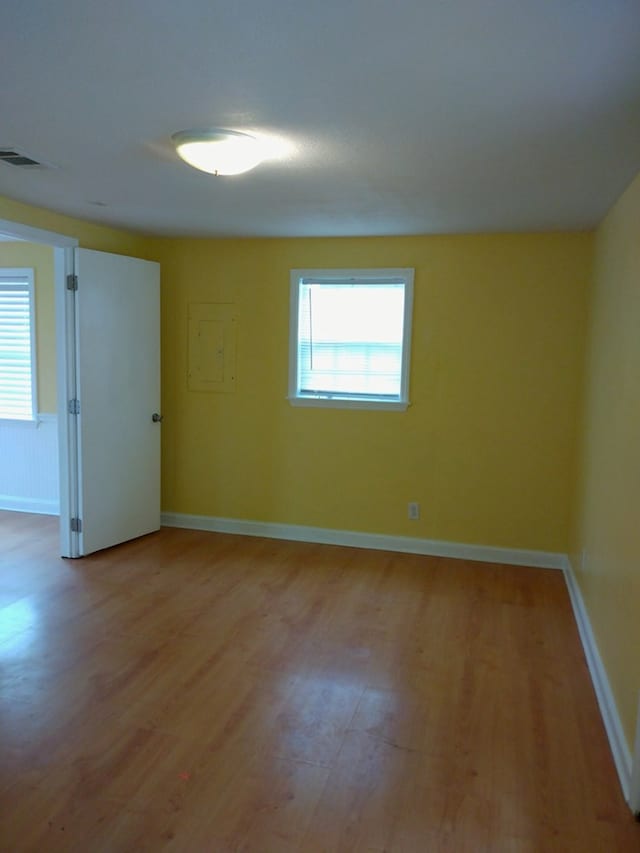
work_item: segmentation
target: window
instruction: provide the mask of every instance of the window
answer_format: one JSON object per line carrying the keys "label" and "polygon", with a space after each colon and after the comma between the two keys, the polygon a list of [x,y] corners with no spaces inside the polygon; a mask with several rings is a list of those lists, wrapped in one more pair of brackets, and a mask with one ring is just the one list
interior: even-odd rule
{"label": "window", "polygon": [[36,419],[36,408],[35,322],[33,270],[0,268],[0,419],[7,419],[31,421]]}
{"label": "window", "polygon": [[361,408],[407,409],[408,387],[413,278],[413,269],[291,270],[291,310],[289,399],[295,405]]}

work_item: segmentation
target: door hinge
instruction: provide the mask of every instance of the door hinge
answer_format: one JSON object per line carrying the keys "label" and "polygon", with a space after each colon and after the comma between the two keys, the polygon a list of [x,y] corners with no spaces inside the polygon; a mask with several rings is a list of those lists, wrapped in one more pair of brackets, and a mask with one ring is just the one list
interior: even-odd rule
{"label": "door hinge", "polygon": [[72,415],[80,415],[80,403],[79,399],[75,398],[68,401],[68,413]]}
{"label": "door hinge", "polygon": [[76,517],[71,518],[71,531],[79,533],[82,532],[82,522],[80,518]]}
{"label": "door hinge", "polygon": [[73,274],[68,274],[66,280],[67,290],[74,291],[78,291],[78,279],[77,275]]}

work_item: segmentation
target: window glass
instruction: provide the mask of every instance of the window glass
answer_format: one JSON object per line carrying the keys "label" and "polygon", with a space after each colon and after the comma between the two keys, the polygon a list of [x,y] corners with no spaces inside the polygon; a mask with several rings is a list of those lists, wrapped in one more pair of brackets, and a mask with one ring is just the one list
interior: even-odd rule
{"label": "window glass", "polygon": [[35,363],[33,271],[22,269],[16,270],[0,269],[0,419],[33,420],[36,415]]}
{"label": "window glass", "polygon": [[290,396],[293,402],[318,401],[322,404],[345,402],[367,404],[388,404],[392,407],[407,406],[408,363],[411,313],[412,270],[346,270],[337,275],[337,271],[292,271],[292,330],[290,375],[291,379]]}

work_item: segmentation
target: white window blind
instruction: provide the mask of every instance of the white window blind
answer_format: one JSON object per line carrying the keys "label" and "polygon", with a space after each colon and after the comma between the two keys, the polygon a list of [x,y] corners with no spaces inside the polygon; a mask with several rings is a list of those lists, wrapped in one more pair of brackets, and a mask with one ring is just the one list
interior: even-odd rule
{"label": "white window blind", "polygon": [[396,404],[406,403],[407,391],[411,282],[409,275],[363,275],[354,270],[342,279],[323,275],[292,277],[292,307],[297,311],[295,339],[292,343],[292,355],[296,365],[290,372],[295,381],[289,395],[292,400],[338,400]]}
{"label": "white window blind", "polygon": [[0,419],[31,420],[35,419],[35,347],[33,274],[32,270],[16,270],[0,269]]}

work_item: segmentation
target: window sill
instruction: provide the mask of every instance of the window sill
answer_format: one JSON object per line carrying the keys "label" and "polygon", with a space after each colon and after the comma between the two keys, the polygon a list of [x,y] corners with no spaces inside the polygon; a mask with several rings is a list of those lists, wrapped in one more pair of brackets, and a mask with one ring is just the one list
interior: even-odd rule
{"label": "window sill", "polygon": [[25,418],[13,418],[0,416],[0,426],[12,426],[30,428],[38,428],[42,423],[49,422],[54,422],[58,419],[56,415],[47,413],[43,414],[39,414],[34,418],[27,419]]}
{"label": "window sill", "polygon": [[393,411],[405,412],[410,404],[405,401],[392,401],[353,399],[337,397],[333,398],[323,397],[287,397],[291,406],[298,407],[326,408],[343,409],[355,409]]}

